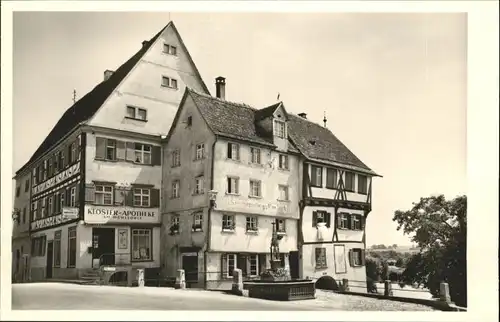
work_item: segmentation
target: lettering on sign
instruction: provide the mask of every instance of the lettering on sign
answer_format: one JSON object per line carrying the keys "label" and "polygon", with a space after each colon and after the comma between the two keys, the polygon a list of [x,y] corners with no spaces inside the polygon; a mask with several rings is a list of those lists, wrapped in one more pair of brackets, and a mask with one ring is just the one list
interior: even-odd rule
{"label": "lettering on sign", "polygon": [[139,209],[131,207],[122,207],[118,208],[114,207],[107,207],[85,206],[85,222],[90,223],[124,222],[158,223],[160,218],[158,209]]}
{"label": "lettering on sign", "polygon": [[74,219],[74,218],[64,216],[62,213],[58,215],[40,219],[31,223],[31,229],[33,230],[37,230],[46,228],[64,223]]}
{"label": "lettering on sign", "polygon": [[73,165],[67,169],[59,173],[51,178],[36,186],[32,188],[32,194],[34,195],[42,192],[53,187],[54,186],[68,179],[77,174],[79,174],[80,170],[80,162],[78,162]]}
{"label": "lettering on sign", "polygon": [[273,203],[261,203],[248,200],[241,200],[233,198],[230,200],[230,204],[239,206],[244,207],[257,209],[263,211],[276,211],[285,213],[289,211],[288,206],[286,205],[277,204]]}

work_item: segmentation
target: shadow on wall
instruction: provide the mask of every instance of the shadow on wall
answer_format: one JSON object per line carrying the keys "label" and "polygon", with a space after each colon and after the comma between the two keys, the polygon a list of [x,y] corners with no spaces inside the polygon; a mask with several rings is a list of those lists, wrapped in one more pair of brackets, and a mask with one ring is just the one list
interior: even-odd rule
{"label": "shadow on wall", "polygon": [[331,290],[338,291],[339,289],[339,287],[335,279],[329,276],[323,276],[317,280],[315,284],[316,289]]}

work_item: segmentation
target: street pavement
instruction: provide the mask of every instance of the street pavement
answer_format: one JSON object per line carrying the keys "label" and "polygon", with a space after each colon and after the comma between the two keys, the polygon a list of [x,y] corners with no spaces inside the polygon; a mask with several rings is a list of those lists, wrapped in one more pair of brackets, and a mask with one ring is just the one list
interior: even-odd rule
{"label": "street pavement", "polygon": [[316,299],[311,300],[284,302],[270,301],[232,295],[219,292],[192,289],[182,290],[177,290],[170,288],[162,288],[148,287],[140,288],[82,285],[55,283],[32,283],[28,284],[12,284],[12,310],[217,310],[221,311],[234,310],[273,311],[432,311],[433,309],[422,305],[341,294],[319,290],[316,291]]}

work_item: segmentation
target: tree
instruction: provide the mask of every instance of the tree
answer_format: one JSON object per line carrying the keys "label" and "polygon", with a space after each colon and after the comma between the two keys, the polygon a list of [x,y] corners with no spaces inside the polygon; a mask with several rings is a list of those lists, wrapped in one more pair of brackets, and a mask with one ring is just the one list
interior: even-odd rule
{"label": "tree", "polygon": [[420,252],[412,256],[407,263],[403,278],[408,283],[415,283],[426,286],[436,297],[439,293],[439,285],[443,280],[450,285],[450,295],[453,301],[459,305],[467,306],[466,271],[466,262],[467,200],[466,196],[459,196],[452,200],[446,200],[443,195],[422,198],[418,202],[413,204],[413,208],[407,211],[396,210],[393,219],[398,225],[398,230],[402,229],[405,234],[414,234],[411,240],[419,246]]}

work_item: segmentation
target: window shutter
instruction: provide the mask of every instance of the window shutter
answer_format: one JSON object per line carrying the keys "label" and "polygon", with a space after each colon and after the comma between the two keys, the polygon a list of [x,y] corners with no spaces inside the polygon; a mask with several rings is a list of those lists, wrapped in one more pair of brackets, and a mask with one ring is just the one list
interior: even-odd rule
{"label": "window shutter", "polygon": [[361,217],[360,215],[361,229],[362,230],[364,230],[365,226],[365,220],[366,220],[364,215],[362,215]]}
{"label": "window shutter", "polygon": [[92,184],[86,184],[85,187],[85,202],[92,203],[96,202],[95,201],[95,186]]}
{"label": "window shutter", "polygon": [[69,206],[70,205],[71,189],[69,186],[65,191],[65,206]]}
{"label": "window shutter", "polygon": [[153,208],[159,207],[160,199],[159,193],[159,189],[151,189],[150,191],[151,195],[151,199],[150,206]]}
{"label": "window shutter", "polygon": [[126,160],[134,162],[135,160],[135,144],[132,142],[126,142]]}
{"label": "window shutter", "polygon": [[35,239],[31,239],[31,256],[34,256],[35,254]]}
{"label": "window shutter", "polygon": [[349,214],[348,217],[349,226],[348,228],[352,230],[355,228],[354,221],[355,215]]}
{"label": "window shutter", "polygon": [[312,222],[312,227],[315,227],[317,223],[317,211],[313,211]]}
{"label": "window shutter", "polygon": [[161,147],[159,146],[152,146],[152,165],[161,165]]}
{"label": "window shutter", "polygon": [[227,255],[225,254],[221,254],[221,277],[223,278],[227,277]]}
{"label": "window shutter", "polygon": [[125,205],[133,207],[134,205],[133,201],[134,201],[133,193],[133,189],[131,188],[130,190],[126,190],[124,191],[125,195]]}
{"label": "window shutter", "polygon": [[352,250],[349,250],[348,255],[349,259],[349,263],[352,268],[354,265],[353,252]]}
{"label": "window shutter", "polygon": [[77,207],[79,206],[79,202],[80,198],[79,199],[80,189],[80,183],[77,183],[75,186],[75,206]]}
{"label": "window shutter", "polygon": [[235,145],[236,149],[236,160],[240,160],[240,149],[239,145]]}
{"label": "window shutter", "polygon": [[337,228],[340,228],[342,224],[342,213],[338,213],[337,216]]}
{"label": "window shutter", "polygon": [[365,249],[361,249],[361,262],[364,267],[365,265]]}
{"label": "window shutter", "polygon": [[41,248],[42,246],[41,252],[41,256],[45,256],[46,246],[46,236],[43,236],[42,241]]}
{"label": "window shutter", "polygon": [[330,228],[331,220],[331,215],[330,213],[326,213],[325,215],[326,225],[329,229]]}
{"label": "window shutter", "polygon": [[126,143],[123,141],[116,141],[116,159],[119,161],[124,161],[126,158]]}
{"label": "window shutter", "polygon": [[95,159],[105,159],[106,155],[106,139],[101,137],[96,137],[96,152]]}
{"label": "window shutter", "polygon": [[227,158],[232,158],[232,147],[231,143],[228,143],[227,146]]}

